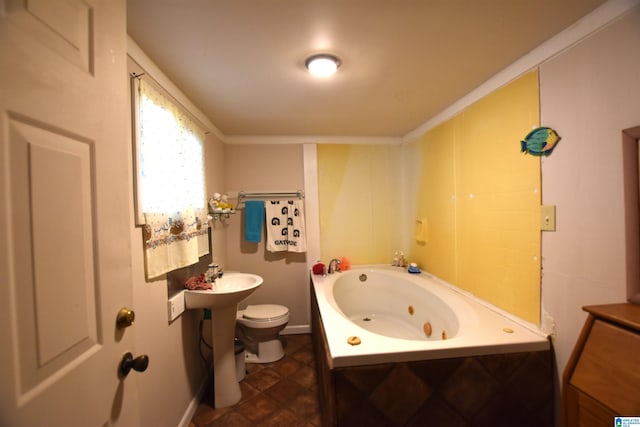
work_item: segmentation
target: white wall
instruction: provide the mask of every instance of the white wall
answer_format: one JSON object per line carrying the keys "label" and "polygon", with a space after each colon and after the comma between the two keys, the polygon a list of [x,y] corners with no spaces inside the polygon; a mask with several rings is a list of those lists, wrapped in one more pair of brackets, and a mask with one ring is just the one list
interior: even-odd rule
{"label": "white wall", "polygon": [[[202,312],[194,310],[185,311],[179,318],[169,324],[167,312],[168,287],[166,276],[148,283],[145,278],[141,228],[132,228],[130,236],[132,250],[133,298],[136,317],[134,325],[130,329],[134,334],[135,354],[148,354],[150,367],[143,373],[136,374],[139,395],[140,417],[144,426],[169,427],[188,424],[198,402],[198,393],[207,380],[208,368],[200,357],[198,344],[200,338],[198,328]],[[146,78],[153,78],[208,128],[205,144],[205,168],[207,189],[224,188],[224,145],[216,129],[164,75],[130,38],[128,43],[129,67],[147,73]],[[226,237],[226,230],[215,230],[214,252],[222,255],[220,261],[224,262],[223,249]],[[133,219],[133,182],[131,177],[130,213]],[[143,68],[137,67],[131,60]]]}
{"label": "white wall", "polygon": [[586,317],[581,306],[626,302],[625,249],[621,131],[640,124],[640,7],[636,7],[616,21],[570,49],[540,65],[541,106],[541,124],[556,129],[562,138],[552,155],[542,160],[542,203],[557,205],[557,232],[542,232],[543,273],[542,282],[543,307],[555,321],[554,341],[559,375],[563,372]]}
{"label": "white wall", "polygon": [[[258,274],[264,279],[263,285],[253,294],[240,304],[241,308],[249,304],[280,304],[289,307],[290,319],[285,333],[309,332],[309,275],[307,267],[307,253],[269,252],[265,249],[265,229],[260,243],[252,243],[244,241],[244,207],[240,206],[236,214],[226,221],[225,227],[228,235],[225,251],[227,259],[226,268]],[[304,189],[303,152],[303,144],[228,144],[225,149],[225,167],[231,172],[226,179],[226,190],[234,198],[238,191],[261,192],[295,191]]]}

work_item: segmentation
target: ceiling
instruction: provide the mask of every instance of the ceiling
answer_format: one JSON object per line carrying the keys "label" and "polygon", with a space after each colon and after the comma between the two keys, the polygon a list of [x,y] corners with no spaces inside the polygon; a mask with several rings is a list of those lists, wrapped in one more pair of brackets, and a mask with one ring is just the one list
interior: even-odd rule
{"label": "ceiling", "polygon": [[[225,136],[358,136],[401,137],[412,131],[511,63],[599,6],[604,0],[198,0],[127,0],[128,33],[143,50],[213,123]],[[314,78],[303,69],[306,57],[317,52],[329,52],[341,57],[342,64],[336,75],[327,79]]]}

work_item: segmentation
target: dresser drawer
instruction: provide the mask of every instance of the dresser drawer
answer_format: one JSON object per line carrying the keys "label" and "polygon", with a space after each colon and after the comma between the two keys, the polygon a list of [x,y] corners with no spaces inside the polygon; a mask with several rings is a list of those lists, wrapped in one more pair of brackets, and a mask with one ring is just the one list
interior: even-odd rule
{"label": "dresser drawer", "polygon": [[569,382],[579,390],[590,396],[609,408],[617,415],[640,415],[640,336],[618,326],[610,324],[600,320],[596,320],[586,340],[584,348]]}
{"label": "dresser drawer", "polygon": [[617,414],[599,402],[582,392],[572,385],[568,385],[565,391],[567,396],[568,422],[568,426],[585,427],[612,427],[614,418]]}

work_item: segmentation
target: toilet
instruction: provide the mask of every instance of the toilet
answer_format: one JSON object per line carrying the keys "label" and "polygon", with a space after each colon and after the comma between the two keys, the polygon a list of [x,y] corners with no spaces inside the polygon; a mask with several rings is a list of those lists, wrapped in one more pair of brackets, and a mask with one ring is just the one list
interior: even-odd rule
{"label": "toilet", "polygon": [[269,304],[262,304],[260,305],[248,305],[244,310],[238,310],[236,320],[236,333],[245,346],[245,359],[246,363],[270,363],[281,359],[284,355],[283,347],[279,335],[289,321],[289,311],[287,307],[281,305]]}

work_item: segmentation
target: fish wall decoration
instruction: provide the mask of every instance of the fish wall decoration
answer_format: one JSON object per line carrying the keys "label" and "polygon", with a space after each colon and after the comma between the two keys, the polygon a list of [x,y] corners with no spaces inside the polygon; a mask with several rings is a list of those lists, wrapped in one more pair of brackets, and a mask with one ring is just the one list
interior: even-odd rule
{"label": "fish wall decoration", "polygon": [[547,127],[538,127],[530,132],[521,142],[521,152],[527,153],[536,156],[549,156],[561,138],[560,137],[555,130]]}

